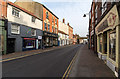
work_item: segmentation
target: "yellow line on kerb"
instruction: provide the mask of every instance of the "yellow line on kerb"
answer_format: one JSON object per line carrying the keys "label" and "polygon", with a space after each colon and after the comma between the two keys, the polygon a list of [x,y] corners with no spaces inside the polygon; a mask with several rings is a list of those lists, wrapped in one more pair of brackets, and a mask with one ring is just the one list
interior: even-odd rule
{"label": "yellow line on kerb", "polygon": [[[69,75],[73,65],[73,63],[75,60],[77,56],[77,52],[76,54],[73,58],[69,65],[62,78],[63,79],[67,79]],[[65,78],[65,76],[66,76],[66,77]]]}
{"label": "yellow line on kerb", "polygon": [[0,62],[10,61],[13,60],[22,58],[34,55],[40,54],[41,52],[37,53],[36,53],[25,55],[21,56],[8,59],[2,60]]}

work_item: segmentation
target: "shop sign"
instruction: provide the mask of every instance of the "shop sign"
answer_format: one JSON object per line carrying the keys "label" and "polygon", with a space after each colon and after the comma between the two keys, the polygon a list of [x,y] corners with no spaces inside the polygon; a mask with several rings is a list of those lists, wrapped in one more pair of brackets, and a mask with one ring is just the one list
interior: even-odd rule
{"label": "shop sign", "polygon": [[42,36],[38,36],[38,39],[42,39]]}
{"label": "shop sign", "polygon": [[37,39],[31,38],[23,38],[26,40],[35,40]]}
{"label": "shop sign", "polygon": [[119,23],[119,20],[117,6],[116,5],[108,12],[109,13],[105,15],[105,16],[96,27],[95,29],[96,33],[97,34],[101,32],[103,33],[105,31],[110,29],[114,29]]}
{"label": "shop sign", "polygon": [[44,32],[44,36],[48,36],[55,37],[59,37],[57,36],[59,35],[55,34]]}

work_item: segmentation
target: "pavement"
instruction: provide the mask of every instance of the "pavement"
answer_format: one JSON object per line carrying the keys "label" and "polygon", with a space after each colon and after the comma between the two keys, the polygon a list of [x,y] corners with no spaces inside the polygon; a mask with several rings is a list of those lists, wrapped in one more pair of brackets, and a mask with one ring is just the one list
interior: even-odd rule
{"label": "pavement", "polygon": [[76,60],[73,65],[73,66],[69,75],[69,77],[115,77],[114,73],[112,72],[104,62],[105,61],[100,60],[95,53],[91,50],[89,50],[87,45],[85,45],[79,49],[78,54],[76,58]]}

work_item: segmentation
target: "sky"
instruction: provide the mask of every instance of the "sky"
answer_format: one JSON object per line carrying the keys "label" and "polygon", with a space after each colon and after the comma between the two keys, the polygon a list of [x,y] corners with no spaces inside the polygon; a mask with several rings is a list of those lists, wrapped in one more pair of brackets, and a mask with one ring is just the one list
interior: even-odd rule
{"label": "sky", "polygon": [[[74,28],[73,31],[74,34],[78,34],[82,37],[84,37],[88,34],[89,20],[89,15],[88,15],[85,17],[83,17],[84,14],[88,14],[90,10],[92,2],[92,0],[33,0],[39,2],[43,4],[56,15],[59,19],[59,21],[62,21],[63,18],[65,18],[65,22],[67,25],[68,21],[70,25]],[[17,0],[8,0],[13,2]],[[19,0],[21,1],[23,1],[21,0]],[[26,0],[23,0],[24,1]]]}

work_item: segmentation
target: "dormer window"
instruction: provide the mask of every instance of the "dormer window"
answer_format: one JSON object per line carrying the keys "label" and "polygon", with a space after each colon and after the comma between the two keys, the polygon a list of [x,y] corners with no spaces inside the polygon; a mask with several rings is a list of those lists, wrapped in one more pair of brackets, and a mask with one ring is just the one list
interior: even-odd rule
{"label": "dormer window", "polygon": [[14,8],[12,8],[12,15],[16,17],[20,17],[19,11],[20,13],[20,11]]}

